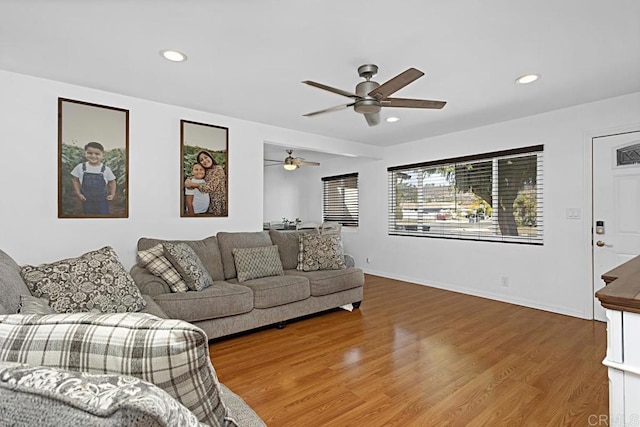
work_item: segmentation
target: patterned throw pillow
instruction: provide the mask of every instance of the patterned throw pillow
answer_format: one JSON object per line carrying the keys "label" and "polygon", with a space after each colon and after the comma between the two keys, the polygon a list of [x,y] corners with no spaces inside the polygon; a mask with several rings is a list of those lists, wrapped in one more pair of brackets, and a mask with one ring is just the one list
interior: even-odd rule
{"label": "patterned throw pillow", "polygon": [[96,311],[106,313],[142,311],[146,304],[132,278],[120,262],[113,248],[109,247],[104,248],[86,253],[79,257],[61,260],[54,263],[37,266],[28,265],[21,267],[21,274],[32,295],[39,298],[43,297],[49,300],[49,305],[58,313],[64,313]]}
{"label": "patterned throw pillow", "polygon": [[132,421],[146,425],[197,427],[204,427],[190,411],[160,388],[150,383],[134,377],[121,375],[94,375],[83,372],[75,372],[51,367],[33,366],[10,362],[0,362],[0,387],[12,390],[18,400],[21,393],[32,402],[40,396],[47,406],[48,411],[42,418],[50,420],[57,416],[60,411],[79,410],[112,421],[109,425],[115,424],[128,425]]}
{"label": "patterned throw pillow", "polygon": [[22,316],[10,315],[0,316],[0,361],[24,363],[33,366],[43,366],[93,374],[112,374],[136,377],[156,385],[194,413],[198,420],[210,426],[237,426],[223,400],[219,383],[209,355],[207,335],[200,329],[187,322],[175,319],[160,319],[152,315],[143,313],[121,313],[109,314],[74,313],[64,314]]}
{"label": "patterned throw pillow", "polygon": [[253,279],[272,276],[284,275],[284,271],[282,265],[279,255],[278,248],[275,244],[271,246],[250,248],[234,248],[233,253],[236,269],[238,282],[242,282]]}
{"label": "patterned throw pillow", "polygon": [[184,243],[164,242],[164,256],[170,261],[173,266],[180,274],[190,290],[200,291],[213,284],[213,280],[200,259],[193,249],[188,244]]}
{"label": "patterned throw pillow", "polygon": [[138,251],[139,264],[153,274],[163,279],[168,285],[172,292],[187,292],[189,289],[179,272],[175,269],[169,260],[164,255],[164,246],[160,243],[147,250]]}
{"label": "patterned throw pillow", "polygon": [[345,268],[343,247],[341,237],[336,235],[321,235],[309,233],[301,233],[299,236],[299,249],[297,270],[302,271],[331,270],[336,270]]}

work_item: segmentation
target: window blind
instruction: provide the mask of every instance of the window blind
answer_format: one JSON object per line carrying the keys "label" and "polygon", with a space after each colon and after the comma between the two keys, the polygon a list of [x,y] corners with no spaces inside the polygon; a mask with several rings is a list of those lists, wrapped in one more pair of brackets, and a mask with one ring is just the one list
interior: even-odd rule
{"label": "window blind", "polygon": [[539,145],[462,157],[392,167],[388,168],[388,234],[396,235],[482,240],[516,243],[543,244],[544,223],[543,218],[543,146]]}
{"label": "window blind", "polygon": [[352,173],[343,175],[327,177],[322,177],[323,187],[323,221],[330,221],[337,222],[345,226],[358,227],[359,218],[358,173]]}

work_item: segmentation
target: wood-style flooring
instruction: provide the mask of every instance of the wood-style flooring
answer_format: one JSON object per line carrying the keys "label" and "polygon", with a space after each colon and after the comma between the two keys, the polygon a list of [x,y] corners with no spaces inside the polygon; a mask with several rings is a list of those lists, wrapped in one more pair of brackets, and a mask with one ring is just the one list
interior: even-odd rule
{"label": "wood-style flooring", "polygon": [[606,328],[604,324],[375,276],[367,275],[361,309],[350,312],[340,309],[289,323],[283,330],[269,328],[211,343],[210,354],[220,380],[252,406],[270,427],[291,426],[592,426],[608,414],[608,389],[607,370],[601,363],[606,351]]}

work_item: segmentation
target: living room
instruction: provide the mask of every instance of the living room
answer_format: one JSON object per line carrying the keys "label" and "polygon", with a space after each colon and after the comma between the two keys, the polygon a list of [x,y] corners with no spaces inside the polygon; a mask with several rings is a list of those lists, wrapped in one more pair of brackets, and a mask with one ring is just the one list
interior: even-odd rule
{"label": "living room", "polygon": [[[306,220],[322,219],[322,177],[359,173],[359,227],[342,227],[344,248],[367,274],[448,290],[582,319],[593,319],[595,308],[592,251],[592,138],[639,129],[640,119],[640,63],[638,43],[638,6],[634,1],[616,0],[615,5],[546,2],[547,10],[527,19],[527,11],[500,2],[487,8],[503,12],[483,20],[462,19],[455,26],[473,25],[476,30],[494,24],[497,35],[528,33],[523,52],[509,49],[514,46],[488,32],[466,48],[429,32],[425,42],[398,35],[398,43],[378,40],[390,36],[381,17],[365,15],[376,24],[372,34],[347,36],[360,7],[377,6],[378,13],[390,5],[387,1],[357,2],[359,7],[334,4],[339,37],[324,20],[320,26],[290,1],[291,15],[254,4],[241,6],[219,3],[200,14],[198,2],[190,2],[179,22],[203,24],[214,12],[226,24],[190,46],[183,46],[188,37],[170,29],[173,23],[148,5],[80,5],[75,2],[3,2],[0,35],[2,54],[0,61],[0,126],[5,140],[0,149],[0,171],[5,203],[0,217],[2,248],[21,264],[35,265],[77,255],[110,244],[127,269],[136,264],[136,242],[141,236],[168,239],[201,239],[221,231],[257,231],[274,216],[266,217],[287,193],[304,194],[288,204],[291,214]],[[478,241],[388,235],[388,167],[439,160],[544,144],[544,233],[542,245],[512,244]],[[128,218],[58,218],[58,101],[60,97],[129,110]],[[355,68],[370,61],[380,65],[380,83],[413,66],[427,73],[406,96],[447,100],[444,110],[410,111],[404,126],[428,135],[407,139],[401,136],[403,121],[368,127],[364,119],[352,111],[337,111],[322,117],[305,118],[301,115],[345,100],[299,83],[308,78],[350,90],[359,81]],[[202,219],[181,217],[180,120],[187,120],[229,128],[228,216]],[[314,28],[309,35],[318,51],[303,56],[290,82],[295,100],[237,92],[236,97],[267,106],[263,120],[248,120],[240,101],[226,108],[218,86],[232,85],[228,75],[243,74],[235,89],[242,88],[247,76],[266,74],[262,86],[278,83],[277,70],[292,67],[290,58],[306,50],[303,24]],[[287,172],[264,167],[264,144],[285,148],[327,153],[336,156],[318,166]],[[438,14],[472,16],[480,11],[470,1],[459,7],[425,6],[412,2],[389,17],[400,35],[404,20],[419,27],[418,14],[434,26]],[[491,98],[481,87],[490,83],[509,87],[506,104],[472,112],[458,109],[461,103]],[[191,80],[211,40],[220,43],[219,62],[207,62],[210,81]],[[308,131],[277,125],[287,102],[301,107],[295,113]],[[183,65],[166,62],[157,52],[164,48],[183,49],[189,57]],[[134,17],[148,15],[166,25],[142,31],[135,29]],[[514,84],[515,77],[526,72],[541,72],[541,80],[525,87]],[[172,96],[194,97],[203,92],[211,99],[208,104],[169,102]],[[480,70],[453,68],[445,60],[466,56],[465,66],[477,61]],[[108,79],[95,83],[92,79],[102,65],[116,62]],[[470,94],[468,98],[453,97],[449,74]],[[242,52],[250,43],[258,43],[249,55],[258,68],[248,71]],[[140,74],[158,93],[147,97],[133,75]],[[543,110],[530,110],[535,101],[558,94],[558,103],[548,102]],[[117,19],[123,18],[122,40],[106,30]],[[343,43],[355,45],[339,55],[320,49]],[[513,67],[503,71],[490,61],[512,57]],[[157,67],[157,73],[137,73],[140,61]],[[93,42],[93,49],[79,49],[74,43],[85,36]],[[340,137],[329,133],[334,123],[351,128]],[[492,40],[502,47],[487,54],[481,44]],[[275,187],[268,184],[275,174],[288,173]],[[277,39],[286,30],[298,32],[299,38]],[[574,73],[585,73],[581,85],[573,84]],[[61,51],[44,51],[47,39]],[[243,8],[251,8],[252,19],[239,15]],[[434,53],[442,44],[454,53]],[[404,43],[419,45],[404,51]],[[565,85],[569,94],[555,91]],[[569,219],[568,210],[581,213]],[[281,41],[283,50],[271,48]],[[609,64],[597,66],[605,56]],[[503,118],[488,122],[492,114]],[[455,127],[465,119],[466,127]],[[263,13],[271,19],[257,19]]]}

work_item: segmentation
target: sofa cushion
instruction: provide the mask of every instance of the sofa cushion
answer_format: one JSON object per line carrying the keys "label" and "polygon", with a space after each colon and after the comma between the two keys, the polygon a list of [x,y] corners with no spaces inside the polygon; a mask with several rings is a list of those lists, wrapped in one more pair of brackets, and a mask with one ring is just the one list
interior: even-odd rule
{"label": "sofa cushion", "polygon": [[[242,285],[250,288],[253,292],[255,308],[268,308],[306,299],[310,297],[310,289],[309,282],[306,278],[299,276],[274,276],[270,277],[266,277],[245,281]],[[237,279],[231,279],[230,282],[237,282]]]}
{"label": "sofa cushion", "polygon": [[192,322],[236,315],[251,311],[254,306],[252,289],[242,285],[217,281],[202,291],[159,295],[153,298],[169,318],[177,318]]}
{"label": "sofa cushion", "polygon": [[132,278],[122,265],[113,249],[108,246],[97,250],[88,252],[78,257],[61,260],[53,263],[36,266],[27,265],[22,267],[21,274],[34,297],[44,297],[49,300],[49,304],[57,313],[63,313],[97,311],[107,313],[140,311],[146,304]]}
{"label": "sofa cushion", "polygon": [[190,246],[183,242],[176,243],[172,242],[163,243],[165,257],[167,258],[180,274],[190,290],[199,291],[213,284],[213,280],[196,253]]}
{"label": "sofa cushion", "polygon": [[234,278],[237,276],[233,254],[233,248],[248,248],[270,246],[273,244],[269,236],[269,232],[263,231],[261,232],[218,232],[216,236],[217,237],[224,271],[224,279]]}
{"label": "sofa cushion", "polygon": [[310,291],[312,296],[322,296],[342,291],[353,288],[364,286],[364,273],[360,268],[350,267],[345,269],[335,270],[325,270],[319,271],[301,272],[297,270],[287,270],[284,274],[295,276],[299,276],[304,277],[310,281]]}
{"label": "sofa cushion", "polygon": [[0,250],[0,293],[4,310],[9,314],[17,313],[20,303],[20,295],[32,295],[24,281],[20,273],[20,266],[7,254]]}
{"label": "sofa cushion", "polygon": [[0,362],[0,388],[3,398],[3,404],[0,410],[0,420],[10,421],[16,425],[62,426],[66,425],[135,426],[184,426],[203,427],[194,414],[165,392],[153,384],[130,376],[112,375],[95,375],[65,370],[59,368],[35,366],[9,362]]}
{"label": "sofa cushion", "polygon": [[201,422],[214,426],[223,426],[228,417],[227,409],[221,398],[220,387],[208,353],[207,336],[202,330],[184,321],[171,319],[159,319],[149,314],[133,313],[99,314],[74,313],[39,316],[10,315],[0,316],[0,361],[17,362],[37,366],[47,366],[94,374],[113,374],[133,376],[155,384],[192,411]]}
{"label": "sofa cushion", "polygon": [[212,236],[199,240],[163,240],[152,238],[140,238],[137,245],[139,250],[146,250],[158,244],[167,242],[178,243],[182,242],[188,244],[195,252],[206,268],[213,280],[224,280],[224,274],[222,262],[217,240],[216,236]]}
{"label": "sofa cushion", "polygon": [[235,248],[232,250],[234,257],[238,282],[241,283],[247,280],[264,277],[285,275],[279,254],[277,246],[272,245],[263,247],[251,248]]}
{"label": "sofa cushion", "polygon": [[57,312],[49,305],[49,301],[45,298],[39,298],[32,296],[25,295],[21,295],[20,307],[18,312],[21,314],[38,314],[42,315],[49,314],[53,314]]}
{"label": "sofa cushion", "polygon": [[298,235],[303,234],[295,231],[280,231],[271,229],[269,232],[270,237],[274,245],[277,245],[283,267],[283,269],[287,270],[296,268],[298,264],[299,240]]}
{"label": "sofa cushion", "polygon": [[343,253],[342,240],[340,236],[332,235],[322,235],[306,233],[301,233],[299,236],[299,249],[297,270],[302,271],[332,270],[343,269],[345,266]]}
{"label": "sofa cushion", "polygon": [[179,272],[164,255],[164,246],[159,242],[158,244],[148,249],[138,251],[138,263],[154,275],[163,279],[168,285],[172,292],[185,292],[189,290],[189,288]]}

